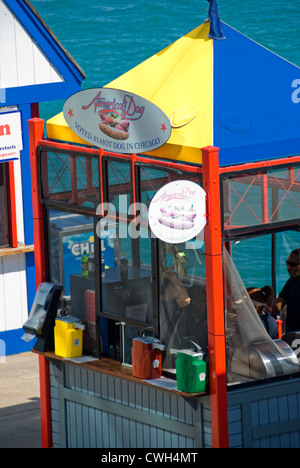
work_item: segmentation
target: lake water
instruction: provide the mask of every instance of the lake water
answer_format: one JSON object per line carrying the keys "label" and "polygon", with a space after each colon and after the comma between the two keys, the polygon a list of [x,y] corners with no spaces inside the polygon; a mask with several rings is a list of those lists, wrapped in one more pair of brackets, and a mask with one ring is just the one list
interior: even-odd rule
{"label": "lake water", "polygon": [[[52,30],[62,44],[85,72],[88,78],[84,81],[83,88],[99,87],[103,86],[161,50],[198,26],[207,18],[207,0],[185,0],[184,2],[176,0],[147,1],[141,0],[132,1],[112,0],[108,1],[50,0],[32,0],[31,2],[43,19]],[[300,67],[300,7],[299,0],[266,0],[262,1],[252,0],[243,1],[237,0],[219,0],[218,3],[221,20],[282,57]],[[41,117],[47,119],[62,110],[62,102],[55,102],[41,106]]]}
{"label": "lake water", "polygon": [[[187,0],[183,2],[175,0],[148,1],[138,0],[134,2],[115,0],[106,1],[52,0],[31,0],[32,4],[63,45],[85,72],[87,77],[83,84],[83,88],[99,87],[103,86],[161,50],[201,24],[207,17],[207,0]],[[296,65],[300,67],[300,7],[299,0],[266,0],[262,1],[252,0],[219,0],[218,4],[221,20]],[[270,282],[271,238],[267,237],[238,244],[234,247],[236,263],[240,263],[239,270],[246,283],[254,283],[261,287]],[[300,234],[278,235],[278,288],[280,289],[286,279],[285,259],[290,249],[300,246]],[[41,104],[40,114],[45,120],[62,111],[63,101]],[[250,248],[253,252],[251,265],[245,260]]]}

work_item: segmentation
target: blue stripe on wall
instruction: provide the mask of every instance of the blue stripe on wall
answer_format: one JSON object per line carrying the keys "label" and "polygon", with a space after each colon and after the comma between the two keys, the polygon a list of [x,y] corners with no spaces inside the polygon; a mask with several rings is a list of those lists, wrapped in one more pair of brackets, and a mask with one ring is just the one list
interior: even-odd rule
{"label": "blue stripe on wall", "polygon": [[23,352],[27,352],[31,351],[36,341],[36,338],[30,342],[26,342],[20,338],[25,334],[24,329],[20,329],[13,330],[2,332],[0,332],[0,357],[23,353]]}
{"label": "blue stripe on wall", "polygon": [[8,106],[18,105],[30,103],[45,102],[66,99],[71,95],[81,90],[80,85],[66,82],[59,83],[54,83],[37,85],[27,86],[23,86],[16,88],[10,88],[2,89],[2,93],[0,95],[0,104]]}
{"label": "blue stripe on wall", "polygon": [[21,118],[23,133],[22,132],[23,140],[23,148],[20,159],[21,161],[22,190],[23,198],[24,225],[25,237],[25,244],[30,245],[34,243],[33,230],[33,222],[32,199],[31,179],[30,158],[29,140],[28,125],[28,121],[31,117],[31,104],[21,105],[20,104],[19,109],[21,113]]}
{"label": "blue stripe on wall", "polygon": [[26,266],[27,288],[27,293],[28,311],[30,312],[36,293],[36,282],[35,265],[34,252],[30,252],[26,254]]}

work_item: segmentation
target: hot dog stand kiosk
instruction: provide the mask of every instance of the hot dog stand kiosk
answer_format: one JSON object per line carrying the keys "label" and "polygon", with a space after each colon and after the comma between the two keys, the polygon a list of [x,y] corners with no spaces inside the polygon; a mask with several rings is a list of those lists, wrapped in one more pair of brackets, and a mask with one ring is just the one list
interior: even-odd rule
{"label": "hot dog stand kiosk", "polygon": [[[295,447],[300,447],[300,371],[298,347],[299,330],[290,341],[283,330],[275,341],[271,339],[258,316],[246,288],[269,284],[278,292],[288,277],[283,265],[292,247],[299,246],[300,162],[299,105],[297,100],[299,69],[222,23],[225,40],[209,39],[210,22],[206,22],[164,50],[103,88],[89,91],[81,102],[81,111],[91,110],[98,118],[96,129],[89,127],[88,119],[80,120],[75,101],[67,101],[64,112],[47,122],[47,138],[43,138],[44,122],[39,119],[30,119],[31,160],[37,283],[57,281],[67,290],[62,296],[73,314],[85,324],[83,354],[95,359],[67,360],[51,351],[39,352],[42,371],[41,380],[43,446],[120,448]],[[67,287],[64,279],[55,277],[58,263],[64,264],[63,251],[53,247],[53,232],[62,230],[74,218],[77,225],[89,226],[94,235],[94,272],[86,276],[83,269],[71,271]],[[176,381],[176,353],[184,349],[188,357],[201,348],[199,356],[207,365],[207,384],[199,393],[179,390]],[[138,336],[142,343],[160,343],[162,377],[154,379],[136,377],[133,371],[131,349]],[[120,138],[124,132],[133,133],[135,114],[144,107],[137,104],[138,95],[161,110],[155,138],[145,131],[140,142]],[[149,213],[156,199],[160,201],[158,221],[177,233],[177,240],[154,236]],[[192,222],[200,213],[204,221],[201,231],[186,239]],[[189,198],[195,185],[205,192],[204,203]],[[103,124],[111,128],[120,136],[104,136]],[[134,105],[134,114],[128,112],[129,103]],[[182,187],[171,193],[174,184]],[[162,140],[169,130],[168,140]],[[156,146],[158,138],[164,143]]]}

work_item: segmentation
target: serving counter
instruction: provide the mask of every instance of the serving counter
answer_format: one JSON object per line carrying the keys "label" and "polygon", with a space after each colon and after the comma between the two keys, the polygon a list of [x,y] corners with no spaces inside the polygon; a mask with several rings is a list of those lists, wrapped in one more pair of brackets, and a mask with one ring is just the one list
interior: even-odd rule
{"label": "serving counter", "polygon": [[148,447],[159,448],[190,448],[211,447],[210,406],[208,394],[189,394],[175,390],[176,384],[171,390],[133,377],[131,368],[110,359],[102,359],[81,364],[64,359],[50,352],[41,354],[50,362],[50,384],[53,446],[59,448],[71,447],[108,448]]}

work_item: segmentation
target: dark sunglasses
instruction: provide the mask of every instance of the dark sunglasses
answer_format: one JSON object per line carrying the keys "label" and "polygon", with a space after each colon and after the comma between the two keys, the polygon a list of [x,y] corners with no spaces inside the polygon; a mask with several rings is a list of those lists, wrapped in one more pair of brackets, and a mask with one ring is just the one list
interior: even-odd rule
{"label": "dark sunglasses", "polygon": [[300,264],[300,262],[291,262],[287,260],[286,263],[287,266],[294,267],[294,268],[299,266]]}

